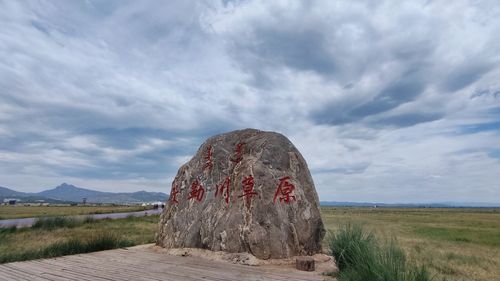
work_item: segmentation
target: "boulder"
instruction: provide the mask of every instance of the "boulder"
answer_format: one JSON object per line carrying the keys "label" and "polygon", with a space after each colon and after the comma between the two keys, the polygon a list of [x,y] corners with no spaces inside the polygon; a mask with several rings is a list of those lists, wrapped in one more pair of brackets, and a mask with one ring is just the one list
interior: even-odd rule
{"label": "boulder", "polygon": [[205,141],[191,160],[180,168],[172,184],[169,200],[160,218],[157,245],[167,248],[199,248],[233,253],[248,252],[261,259],[287,258],[300,255],[312,255],[321,252],[321,242],[325,233],[324,227],[320,214],[318,197],[307,165],[301,154],[287,138],[279,133],[247,129],[214,136]]}

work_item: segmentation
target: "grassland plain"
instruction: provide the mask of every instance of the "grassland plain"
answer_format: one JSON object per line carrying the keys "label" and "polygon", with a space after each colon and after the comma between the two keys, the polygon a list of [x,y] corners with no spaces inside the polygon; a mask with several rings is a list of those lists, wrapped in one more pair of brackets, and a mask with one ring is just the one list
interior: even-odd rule
{"label": "grassland plain", "polygon": [[33,217],[62,216],[81,215],[127,212],[141,211],[152,207],[134,206],[22,206],[0,206],[0,219],[30,218]]}
{"label": "grassland plain", "polygon": [[88,244],[89,241],[95,241],[102,237],[106,238],[111,237],[117,241],[117,245],[126,245],[128,246],[151,243],[153,242],[158,225],[159,215],[143,217],[130,217],[125,219],[109,220],[111,219],[99,220],[91,220],[56,228],[47,227],[14,229],[0,229],[0,262],[5,262],[17,260],[23,260],[41,257],[40,252],[49,252],[62,247],[68,247],[67,244],[75,244],[75,238],[79,240],[79,244]]}
{"label": "grassland plain", "polygon": [[[327,229],[334,230],[347,223],[360,224],[367,230],[373,231],[379,240],[388,242],[393,238],[397,239],[397,243],[404,249],[409,260],[419,265],[425,265],[439,281],[445,276],[447,280],[466,281],[500,281],[500,209],[440,209],[352,208],[322,207],[322,215]],[[53,228],[42,227],[13,230],[6,229],[0,231],[0,257],[5,254],[16,255],[39,249],[43,249],[76,237],[85,241],[104,234],[113,236],[132,245],[150,243],[154,241],[159,216],[95,221],[73,225]],[[103,211],[101,207],[94,209],[90,207],[61,207],[58,212],[52,211],[50,215],[72,215]],[[43,209],[23,210],[24,216],[37,216]],[[22,207],[26,208],[47,208],[45,207]],[[130,211],[122,208],[118,211]]]}
{"label": "grassland plain", "polygon": [[438,281],[444,277],[448,280],[466,281],[500,281],[500,209],[444,209],[368,208],[353,208],[323,207],[322,214],[326,229],[335,230],[344,223],[359,224],[371,231],[380,239],[388,242],[394,238],[405,251],[409,260],[421,265],[425,264]]}

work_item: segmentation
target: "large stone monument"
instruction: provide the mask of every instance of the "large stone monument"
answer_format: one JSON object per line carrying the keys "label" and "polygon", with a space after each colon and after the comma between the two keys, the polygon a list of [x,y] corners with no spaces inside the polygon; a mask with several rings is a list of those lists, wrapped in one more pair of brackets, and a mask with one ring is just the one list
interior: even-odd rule
{"label": "large stone monument", "polygon": [[246,129],[214,136],[205,141],[191,160],[180,168],[172,184],[169,201],[161,216],[157,238],[157,244],[166,248],[200,248],[234,253],[247,252],[261,259],[287,258],[299,255],[312,255],[321,252],[321,242],[325,233],[324,227],[320,214],[318,197],[305,160],[291,142],[281,134],[250,129]]}

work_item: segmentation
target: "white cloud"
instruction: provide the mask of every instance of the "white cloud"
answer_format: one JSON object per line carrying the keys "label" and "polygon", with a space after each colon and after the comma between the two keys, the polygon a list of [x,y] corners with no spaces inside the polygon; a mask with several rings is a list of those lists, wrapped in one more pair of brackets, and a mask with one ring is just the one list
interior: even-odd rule
{"label": "white cloud", "polygon": [[363,2],[341,1],[226,1],[222,3],[134,1],[78,2],[43,1],[39,2],[2,2],[0,9],[0,169],[1,184],[28,191],[64,182],[105,190],[141,188],[167,192],[178,167],[193,154],[206,137],[233,129],[251,127],[282,132],[296,144],[308,162],[322,200],[353,201],[490,201],[500,196],[496,180],[500,167],[500,147],[497,143],[500,127],[500,87],[498,83],[500,55],[500,5],[495,1],[456,1],[451,3],[408,1]]}

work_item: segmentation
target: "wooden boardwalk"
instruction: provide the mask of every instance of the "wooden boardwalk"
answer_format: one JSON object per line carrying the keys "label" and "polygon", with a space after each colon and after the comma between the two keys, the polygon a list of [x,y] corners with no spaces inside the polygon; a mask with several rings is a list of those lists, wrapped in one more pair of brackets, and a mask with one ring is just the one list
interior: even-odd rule
{"label": "wooden boardwalk", "polygon": [[219,281],[234,280],[265,280],[298,281],[333,280],[312,272],[305,272],[299,271],[290,266],[250,266],[233,264],[225,262],[211,261],[197,257],[187,257],[168,255],[164,253],[156,252],[146,247],[132,247],[127,249],[120,249],[48,259],[11,263],[0,265],[0,280],[14,281],[19,280],[55,280],[59,281],[66,280],[154,280],[170,280],[174,281],[193,280],[215,280]]}

